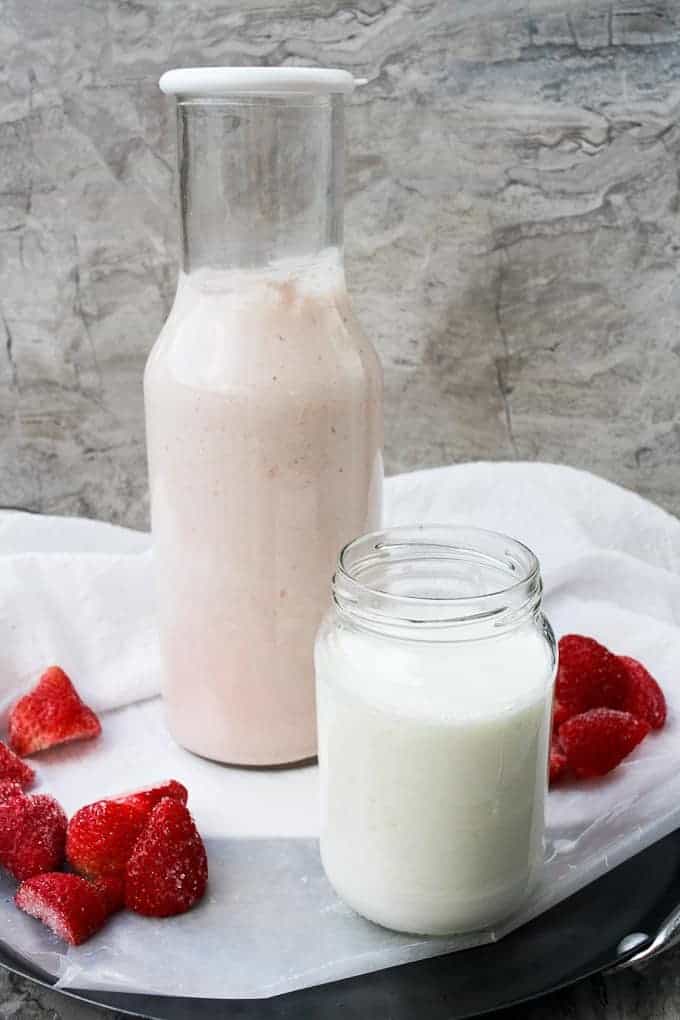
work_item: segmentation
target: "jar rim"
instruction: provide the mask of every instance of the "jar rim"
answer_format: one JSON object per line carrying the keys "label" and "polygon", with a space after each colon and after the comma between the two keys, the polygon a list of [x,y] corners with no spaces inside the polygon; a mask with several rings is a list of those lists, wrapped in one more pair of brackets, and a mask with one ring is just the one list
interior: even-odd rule
{"label": "jar rim", "polygon": [[425,628],[470,627],[480,623],[506,627],[522,621],[541,604],[542,586],[539,560],[528,546],[511,536],[481,528],[443,524],[418,524],[393,527],[363,535],[350,542],[341,550],[333,580],[333,599],[339,611],[376,630],[394,627]]}

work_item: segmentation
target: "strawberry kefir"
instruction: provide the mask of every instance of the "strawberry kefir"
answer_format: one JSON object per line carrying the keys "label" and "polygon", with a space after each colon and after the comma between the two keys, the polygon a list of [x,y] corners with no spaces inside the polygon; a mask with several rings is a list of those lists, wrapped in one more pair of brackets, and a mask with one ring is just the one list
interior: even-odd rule
{"label": "strawberry kefir", "polygon": [[183,264],[173,308],[148,361],[145,376],[148,457],[164,693],[171,733],[187,749],[223,762],[253,765],[292,763],[316,754],[313,637],[326,605],[328,579],[342,544],[380,522],[382,478],[382,375],[376,355],[353,316],[345,285],[341,247],[342,97],[355,83],[345,72],[221,68],[170,72],[160,84],[178,97]]}

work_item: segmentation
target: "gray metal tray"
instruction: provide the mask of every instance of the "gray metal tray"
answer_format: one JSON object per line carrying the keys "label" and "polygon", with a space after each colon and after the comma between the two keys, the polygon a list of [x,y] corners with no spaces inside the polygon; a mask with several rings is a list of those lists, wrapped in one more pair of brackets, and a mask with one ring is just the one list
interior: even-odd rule
{"label": "gray metal tray", "polygon": [[[680,923],[680,829],[663,839],[540,917],[495,944],[266,999],[228,1000],[150,996],[140,993],[110,993],[82,988],[62,992],[67,995],[124,1013],[153,1020],[364,1020],[372,1016],[389,1016],[391,1020],[461,1020],[532,999],[578,981],[597,972],[641,964],[677,941]],[[55,979],[31,965],[0,939],[0,966],[50,987]]]}

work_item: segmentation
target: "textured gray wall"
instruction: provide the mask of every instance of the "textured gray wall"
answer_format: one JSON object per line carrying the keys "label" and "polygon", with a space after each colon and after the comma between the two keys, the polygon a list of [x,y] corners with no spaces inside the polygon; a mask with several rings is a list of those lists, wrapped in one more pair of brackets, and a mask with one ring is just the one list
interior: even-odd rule
{"label": "textured gray wall", "polygon": [[0,12],[0,253],[0,503],[145,525],[147,513],[141,394],[142,365],[171,301],[175,277],[176,229],[173,205],[174,111],[155,86],[161,69],[187,63],[321,63],[344,66],[371,79],[349,107],[346,228],[348,272],[358,313],[383,355],[387,387],[388,467],[391,471],[470,458],[541,458],[588,467],[680,510],[680,369],[678,261],[680,250],[677,114],[680,102],[680,3],[520,0],[239,0],[4,0]]}

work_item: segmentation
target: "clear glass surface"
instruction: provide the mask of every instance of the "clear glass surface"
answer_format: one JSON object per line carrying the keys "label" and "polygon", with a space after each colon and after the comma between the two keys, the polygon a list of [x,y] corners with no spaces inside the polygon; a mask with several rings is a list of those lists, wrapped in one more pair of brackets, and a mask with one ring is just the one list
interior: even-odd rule
{"label": "clear glass surface", "polygon": [[340,96],[240,96],[229,98],[179,100],[177,109],[182,252],[185,274],[202,267],[221,268],[263,267],[284,259],[308,261],[315,253],[342,247],[343,129],[343,102]]}

